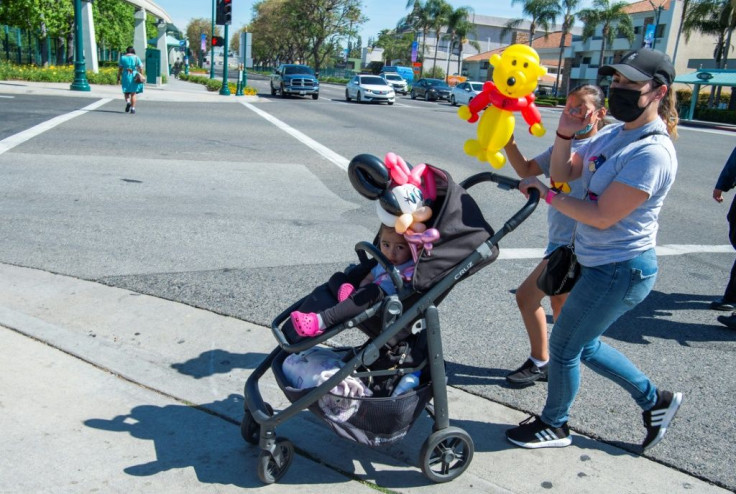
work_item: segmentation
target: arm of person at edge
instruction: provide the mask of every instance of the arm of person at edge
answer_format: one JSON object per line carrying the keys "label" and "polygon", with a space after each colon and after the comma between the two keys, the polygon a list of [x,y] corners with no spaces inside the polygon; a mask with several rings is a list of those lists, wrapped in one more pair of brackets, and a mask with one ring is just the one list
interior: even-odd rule
{"label": "arm of person at edge", "polygon": [[[649,193],[630,186],[614,181],[599,195],[597,201],[580,200],[562,194],[554,203],[553,207],[567,216],[575,220],[600,229],[605,229],[610,227],[626,217],[649,198]],[[571,153],[571,140],[563,139],[556,136],[551,158],[550,177],[556,182],[567,182],[580,178],[582,174],[582,157],[575,153]],[[574,136],[575,132],[585,127],[590,119],[590,114],[577,118],[569,115],[566,110],[562,112],[557,132],[564,136]],[[519,190],[526,195],[529,187],[534,187],[540,190],[540,197],[546,197],[549,188],[536,178],[526,178],[520,185]]]}
{"label": "arm of person at edge", "polygon": [[504,148],[510,164],[521,178],[536,176],[543,174],[542,170],[534,159],[528,160],[526,159],[517,146],[513,134]]}
{"label": "arm of person at edge", "polygon": [[723,202],[722,192],[730,191],[736,184],[736,146],[727,161],[718,179],[715,187],[713,191],[713,199],[720,203]]}

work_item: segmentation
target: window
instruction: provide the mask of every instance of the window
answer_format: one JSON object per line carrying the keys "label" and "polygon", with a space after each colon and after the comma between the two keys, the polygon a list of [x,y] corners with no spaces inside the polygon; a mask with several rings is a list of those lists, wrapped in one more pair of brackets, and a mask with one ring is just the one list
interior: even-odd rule
{"label": "window", "polygon": [[591,61],[591,57],[583,57],[582,61],[582,65],[583,64],[589,65]]}

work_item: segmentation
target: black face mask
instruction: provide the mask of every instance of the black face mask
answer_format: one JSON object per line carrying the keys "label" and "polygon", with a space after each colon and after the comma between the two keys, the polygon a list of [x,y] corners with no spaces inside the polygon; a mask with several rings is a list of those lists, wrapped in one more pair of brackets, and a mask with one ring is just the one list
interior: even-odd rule
{"label": "black face mask", "polygon": [[639,107],[638,102],[641,96],[651,91],[644,93],[638,90],[620,88],[610,88],[608,100],[609,109],[613,117],[624,122],[631,122],[640,117],[646,108]]}

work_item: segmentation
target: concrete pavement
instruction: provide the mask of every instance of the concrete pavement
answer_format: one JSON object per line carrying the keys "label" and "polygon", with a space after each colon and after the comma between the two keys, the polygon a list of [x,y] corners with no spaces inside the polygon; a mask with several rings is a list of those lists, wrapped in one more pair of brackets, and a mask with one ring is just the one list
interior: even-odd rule
{"label": "concrete pavement", "polygon": [[[108,492],[228,492],[245,487],[261,487],[255,472],[259,450],[241,440],[238,425],[242,416],[242,387],[248,373],[276,346],[269,329],[180,304],[100,284],[26,268],[0,264],[0,336],[6,356],[0,363],[1,402],[0,424],[6,439],[0,447],[4,460],[0,465],[0,492],[75,492],[97,490]],[[432,421],[423,415],[403,442],[386,449],[367,449],[337,437],[307,411],[280,427],[278,434],[293,441],[298,455],[280,483],[265,488],[277,492],[359,492],[379,489],[400,492],[537,492],[553,489],[563,492],[723,492],[718,488],[682,472],[581,435],[575,435],[571,448],[529,451],[510,446],[502,432],[527,417],[522,413],[453,388],[449,389],[451,424],[465,429],[475,441],[475,456],[468,470],[449,485],[432,485],[418,469],[419,450],[431,430]],[[238,97],[206,92],[204,86],[174,80],[162,88],[147,87],[142,98],[164,101],[236,102]],[[118,86],[93,86],[89,93],[69,91],[70,86],[0,80],[3,92],[81,96],[122,99]],[[273,381],[265,380],[263,394],[277,410],[288,404]],[[673,427],[688,427],[675,419]]]}
{"label": "concrete pavement", "polygon": [[[1,446],[0,483],[1,492],[76,492],[98,490],[110,492],[228,492],[261,485],[255,473],[259,448],[245,443],[238,430],[243,411],[242,387],[249,373],[276,345],[269,329],[177,303],[95,283],[26,268],[0,264],[0,340],[6,356],[0,362],[3,413],[0,417],[4,440]],[[475,441],[475,456],[467,471],[448,486],[431,484],[418,469],[420,448],[433,427],[428,415],[420,418],[404,441],[385,449],[366,448],[337,437],[313,415],[306,411],[279,427],[278,434],[293,441],[298,455],[280,483],[266,487],[272,492],[360,492],[379,488],[399,492],[532,492],[553,489],[559,492],[726,492],[718,487],[661,464],[577,434],[568,449],[522,450],[507,443],[502,432],[525,418],[525,414],[450,387],[450,423],[466,430]],[[264,396],[278,411],[288,404],[269,373],[261,385]]]}

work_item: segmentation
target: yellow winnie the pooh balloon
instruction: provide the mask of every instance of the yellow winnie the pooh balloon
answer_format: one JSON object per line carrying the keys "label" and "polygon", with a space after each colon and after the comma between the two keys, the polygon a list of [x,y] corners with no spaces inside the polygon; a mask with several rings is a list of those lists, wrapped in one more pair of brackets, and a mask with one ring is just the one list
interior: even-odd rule
{"label": "yellow winnie the pooh balloon", "polygon": [[466,105],[461,106],[458,110],[459,117],[471,123],[478,121],[480,112],[484,111],[477,126],[477,139],[471,139],[465,142],[464,147],[465,154],[476,157],[479,161],[487,161],[495,168],[501,168],[505,162],[505,157],[500,151],[508,142],[513,132],[515,124],[514,111],[520,111],[529,128],[530,133],[540,138],[546,132],[541,122],[541,116],[534,102],[535,98],[533,92],[537,85],[538,78],[546,74],[546,68],[542,67],[537,52],[527,45],[515,44],[509,46],[500,54],[492,55],[489,62],[494,67],[492,81],[484,83],[483,90]]}

